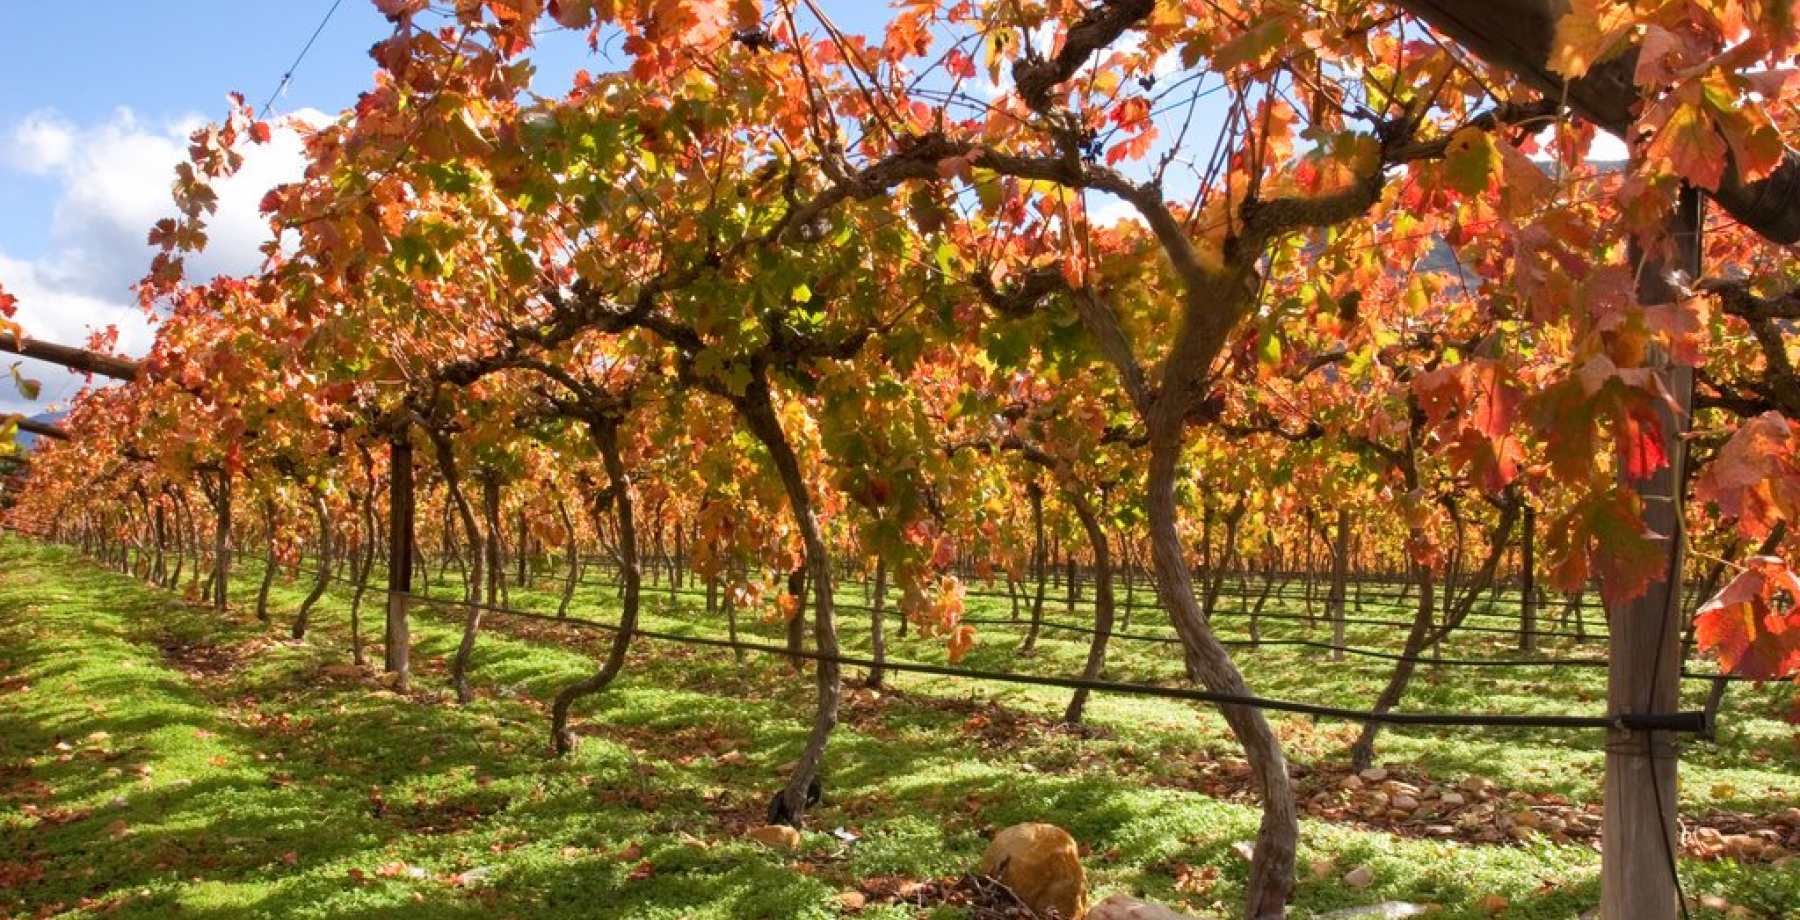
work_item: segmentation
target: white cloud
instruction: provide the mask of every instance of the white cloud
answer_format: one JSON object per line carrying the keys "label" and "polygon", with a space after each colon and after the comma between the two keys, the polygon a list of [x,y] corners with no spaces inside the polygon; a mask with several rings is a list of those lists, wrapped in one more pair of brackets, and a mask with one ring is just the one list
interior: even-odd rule
{"label": "white cloud", "polygon": [[[176,164],[186,156],[187,136],[201,121],[193,115],[152,125],[124,107],[100,123],[76,126],[52,111],[35,112],[0,132],[11,152],[0,165],[55,185],[56,196],[41,255],[28,261],[0,254],[0,284],[20,300],[17,319],[29,335],[66,344],[82,345],[90,332],[115,324],[120,329],[119,350],[142,355],[153,339],[151,328],[129,287],[146,272],[153,253],[145,238],[154,222],[173,213],[170,191]],[[269,187],[299,178],[305,162],[301,142],[295,130],[278,125],[269,145],[243,145],[245,164],[238,174],[216,186],[220,209],[207,220],[209,248],[188,258],[188,277],[200,281],[219,274],[248,274],[261,265],[260,247],[270,236],[257,207]],[[43,399],[28,406],[10,385],[0,381],[0,410],[36,412],[52,401],[74,395],[81,379],[63,369],[31,363],[26,373],[44,380]],[[298,114],[311,124],[325,120],[324,114],[309,110]]]}
{"label": "white cloud", "polygon": [[[1597,130],[1589,147],[1587,160],[1605,163],[1626,161],[1629,157],[1629,149],[1625,142],[1611,133],[1603,130]],[[1547,161],[1552,159],[1551,149],[1555,139],[1555,127],[1547,127],[1538,133],[1535,138],[1540,148],[1531,158],[1541,161]]]}
{"label": "white cloud", "polygon": [[1629,156],[1629,149],[1625,143],[1610,132],[1598,131],[1590,147],[1588,155],[1589,159],[1606,162],[1627,160]]}
{"label": "white cloud", "polygon": [[[70,290],[43,276],[36,263],[11,259],[0,253],[0,282],[20,301],[16,319],[30,337],[63,344],[83,346],[89,335],[110,325],[119,329],[118,348],[125,353],[139,355],[147,351],[154,337],[149,317],[140,309],[124,300],[109,300]],[[20,373],[43,384],[38,401],[27,401],[9,380],[0,380],[0,411],[33,414],[54,407],[65,407],[84,383],[84,376],[59,366],[31,360],[21,361]],[[0,368],[11,366],[11,357]]]}
{"label": "white cloud", "polygon": [[1091,224],[1098,226],[1109,226],[1122,220],[1130,220],[1142,223],[1141,216],[1134,206],[1122,199],[1098,194],[1089,196],[1089,219]]}
{"label": "white cloud", "polygon": [[7,162],[14,168],[33,175],[44,175],[62,166],[68,159],[74,144],[74,127],[53,112],[41,111],[26,116],[13,131],[9,140]]}

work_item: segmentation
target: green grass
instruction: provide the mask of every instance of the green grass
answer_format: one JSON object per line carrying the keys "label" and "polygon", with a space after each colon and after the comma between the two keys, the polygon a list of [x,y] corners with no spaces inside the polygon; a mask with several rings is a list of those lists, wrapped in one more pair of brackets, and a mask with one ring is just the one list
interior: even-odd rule
{"label": "green grass", "polygon": [[[0,553],[0,914],[147,917],[422,917],[776,918],[840,916],[838,894],[885,876],[931,879],[971,869],[992,830],[1025,819],[1064,825],[1083,843],[1096,897],[1119,890],[1185,906],[1199,916],[1232,916],[1246,871],[1232,844],[1251,838],[1258,812],[1250,797],[1210,784],[1233,749],[1216,714],[1174,701],[1099,696],[1090,704],[1092,734],[1049,730],[1067,698],[1055,690],[902,675],[893,694],[852,693],[828,758],[827,803],[814,814],[803,853],[778,855],[741,840],[799,749],[811,704],[810,684],[774,660],[643,641],[613,689],[577,709],[582,746],[567,760],[548,759],[544,699],[590,669],[603,634],[580,638],[491,616],[471,672],[481,697],[466,708],[450,703],[443,668],[459,634],[454,616],[421,608],[415,618],[415,689],[407,697],[333,667],[347,658],[347,593],[333,589],[303,644],[235,612],[225,619],[54,548],[6,538]],[[1442,917],[1482,917],[1484,897],[1505,897],[1510,917],[1571,917],[1598,899],[1597,853],[1538,835],[1520,844],[1476,844],[1400,836],[1348,822],[1305,819],[1295,916],[1388,899],[1439,903]],[[1476,772],[1518,789],[1596,802],[1601,761],[1594,733],[1403,731],[1384,735],[1382,763],[1449,783]],[[1792,727],[1779,718],[1790,689],[1733,688],[1720,739],[1684,751],[1682,810],[1774,811],[1800,801]],[[1598,713],[1604,672],[1513,668],[1478,672],[1423,669],[1406,709]],[[1380,662],[1328,664],[1319,655],[1272,649],[1238,656],[1258,692],[1350,706],[1366,706],[1386,674]],[[1800,866],[1683,860],[1689,894],[1715,894],[1766,918],[1800,902]],[[1075,673],[1086,647],[1078,634],[1047,633],[1034,660],[1012,654],[1019,633],[990,626],[968,663],[981,668]],[[1296,762],[1325,764],[1340,758],[1352,727],[1276,718]],[[1109,676],[1167,680],[1179,672],[1167,646],[1118,642]],[[717,636],[724,627],[657,591],[646,626]],[[603,621],[617,614],[610,588],[584,585],[576,610]],[[941,645],[915,637],[891,643],[895,657],[941,661]],[[542,593],[512,589],[515,606],[554,609],[549,575]],[[1361,891],[1340,884],[1341,873],[1367,863],[1377,881]],[[279,582],[273,609],[291,612],[306,585]],[[1353,628],[1356,644],[1392,648],[1392,630]],[[845,611],[847,645],[865,648],[863,613]],[[1447,654],[1494,654],[1505,636],[1458,644]],[[254,566],[240,570],[233,605],[250,608]],[[855,916],[898,920],[915,910],[874,904]],[[1217,867],[1216,880],[1177,887],[1189,867]],[[979,600],[976,612],[1005,617],[1004,601]],[[364,606],[372,639],[379,603]],[[1266,634],[1306,635],[1291,622]]]}

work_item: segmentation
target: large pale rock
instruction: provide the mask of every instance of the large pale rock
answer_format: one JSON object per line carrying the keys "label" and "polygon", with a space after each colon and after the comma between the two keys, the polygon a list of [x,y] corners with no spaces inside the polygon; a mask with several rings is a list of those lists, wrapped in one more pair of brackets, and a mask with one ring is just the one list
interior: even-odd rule
{"label": "large pale rock", "polygon": [[772,849],[790,851],[799,849],[802,842],[801,834],[794,828],[783,825],[768,825],[755,828],[746,832],[746,837]]}
{"label": "large pale rock", "polygon": [[1318,920],[1397,920],[1427,914],[1432,910],[1431,906],[1394,901],[1389,901],[1373,905],[1343,909],[1320,915]]}
{"label": "large pale rock", "polygon": [[1033,910],[1042,915],[1054,910],[1062,920],[1077,920],[1084,915],[1087,905],[1085,877],[1075,840],[1061,828],[1046,823],[1025,823],[1006,828],[997,834],[982,858],[981,873],[1002,882]]}
{"label": "large pale rock", "polygon": [[1086,920],[1194,920],[1190,915],[1179,913],[1165,907],[1122,895],[1113,895],[1092,907],[1086,916]]}

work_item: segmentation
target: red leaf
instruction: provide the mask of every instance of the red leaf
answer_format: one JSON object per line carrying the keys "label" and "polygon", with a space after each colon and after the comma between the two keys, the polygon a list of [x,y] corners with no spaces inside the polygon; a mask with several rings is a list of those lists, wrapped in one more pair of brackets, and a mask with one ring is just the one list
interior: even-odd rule
{"label": "red leaf", "polygon": [[1652,406],[1646,400],[1633,400],[1628,405],[1617,431],[1620,454],[1628,477],[1634,481],[1647,479],[1657,471],[1668,465],[1669,460],[1664,445],[1664,429]]}
{"label": "red leaf", "polygon": [[1743,423],[1702,474],[1695,487],[1695,497],[1702,502],[1714,502],[1723,516],[1736,519],[1740,531],[1753,539],[1761,538],[1780,520],[1794,520],[1800,508],[1800,464],[1796,464],[1796,444],[1800,439],[1786,418],[1772,410]]}
{"label": "red leaf", "polygon": [[1735,675],[1764,679],[1783,678],[1800,671],[1800,615],[1793,607],[1800,599],[1800,578],[1778,557],[1762,556],[1749,559],[1743,572],[1695,613],[1695,638],[1700,648],[1717,656],[1722,670]]}

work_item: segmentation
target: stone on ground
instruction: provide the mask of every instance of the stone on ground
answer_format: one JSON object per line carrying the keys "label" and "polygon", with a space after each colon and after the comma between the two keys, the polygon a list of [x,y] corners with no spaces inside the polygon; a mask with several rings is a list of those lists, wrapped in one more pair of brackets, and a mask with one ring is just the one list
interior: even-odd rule
{"label": "stone on ground", "polygon": [[746,832],[746,837],[773,849],[790,851],[799,849],[802,841],[800,833],[794,828],[783,825],[768,825],[755,828]]}
{"label": "stone on ground", "polygon": [[1431,910],[1431,906],[1395,901],[1389,901],[1373,905],[1345,909],[1319,915],[1317,920],[1396,920],[1426,914]]}
{"label": "stone on ground", "polygon": [[1113,895],[1093,907],[1086,916],[1086,920],[1194,920],[1189,915],[1176,912],[1166,907],[1122,895]]}
{"label": "stone on ground", "polygon": [[1086,882],[1076,842],[1066,831],[1053,825],[1041,823],[1024,823],[1001,830],[984,853],[980,872],[1002,882],[1036,913],[1047,915],[1053,910],[1064,920],[1076,920],[1085,914],[1087,906]]}

